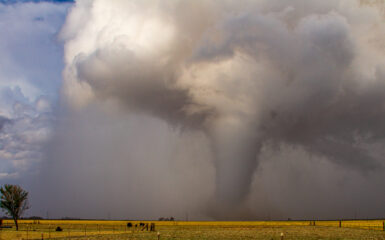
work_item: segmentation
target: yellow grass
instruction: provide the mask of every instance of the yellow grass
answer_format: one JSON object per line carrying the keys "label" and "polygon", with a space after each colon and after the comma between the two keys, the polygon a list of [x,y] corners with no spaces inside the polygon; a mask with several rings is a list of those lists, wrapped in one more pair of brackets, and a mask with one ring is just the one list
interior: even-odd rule
{"label": "yellow grass", "polygon": [[[92,225],[115,226],[125,226],[129,221],[133,224],[144,223],[154,223],[157,225],[162,226],[179,225],[183,226],[198,225],[238,225],[245,226],[243,225],[258,226],[306,226],[310,225],[311,220],[295,221],[159,221],[137,220],[68,220],[19,220],[19,225],[61,225]],[[348,226],[373,226],[382,227],[385,219],[381,220],[342,220],[342,225]],[[316,220],[315,223],[319,226],[339,226],[339,220],[326,221],[320,220],[321,221]],[[6,219],[8,220],[3,220],[3,224],[13,226],[14,224],[13,220]]]}
{"label": "yellow grass", "polygon": [[[199,230],[212,232],[217,231],[219,235],[225,232],[233,234],[234,232],[251,231],[250,229],[272,229],[292,227],[298,227],[299,231],[308,231],[315,228],[311,226],[313,221],[116,221],[94,220],[19,220],[19,232],[15,231],[13,221],[11,220],[4,220],[3,225],[12,226],[12,229],[2,229],[0,232],[0,238],[5,240],[12,239],[53,239],[57,238],[66,239],[78,237],[101,239],[118,239],[117,236],[134,236],[139,239],[156,239],[156,233],[151,233],[143,231],[140,227],[126,228],[127,223],[130,222],[134,225],[140,223],[155,223],[157,231],[176,233],[182,231],[188,231],[193,232]],[[355,220],[353,221],[341,221],[342,228],[379,230],[385,234],[382,230],[384,220]],[[329,227],[338,230],[339,226],[339,221],[315,221],[316,228]],[[55,230],[59,226],[63,229],[62,233]]]}

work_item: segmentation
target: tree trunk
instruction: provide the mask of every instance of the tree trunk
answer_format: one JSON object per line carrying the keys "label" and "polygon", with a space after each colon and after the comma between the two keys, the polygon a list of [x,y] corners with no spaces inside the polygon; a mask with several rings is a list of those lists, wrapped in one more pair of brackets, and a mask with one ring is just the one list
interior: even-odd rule
{"label": "tree trunk", "polygon": [[14,222],[15,222],[16,230],[17,232],[19,228],[18,227],[18,223],[16,218],[13,218]]}

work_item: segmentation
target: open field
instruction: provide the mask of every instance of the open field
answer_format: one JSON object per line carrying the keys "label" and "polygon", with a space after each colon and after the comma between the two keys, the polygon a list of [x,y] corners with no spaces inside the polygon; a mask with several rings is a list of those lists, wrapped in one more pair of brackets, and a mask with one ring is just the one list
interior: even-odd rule
{"label": "open field", "polygon": [[[284,233],[284,239],[385,239],[385,233],[382,220],[365,220],[341,221],[341,229],[339,226],[339,221],[268,221],[219,222],[209,221],[205,222],[161,221],[140,221],[144,223],[156,223],[156,232],[142,231],[142,227],[127,228],[126,224],[130,222],[134,225],[139,223],[139,221],[101,221],[77,220],[41,220],[37,221],[29,220],[20,220],[20,231],[15,231],[14,227],[10,229],[2,229],[0,232],[0,239],[8,240],[9,239],[93,239],[158,239],[157,232],[160,232],[160,239],[273,239],[281,239],[281,233]],[[14,226],[11,220],[4,220],[5,225]],[[62,233],[55,230],[59,226],[63,229]]]}

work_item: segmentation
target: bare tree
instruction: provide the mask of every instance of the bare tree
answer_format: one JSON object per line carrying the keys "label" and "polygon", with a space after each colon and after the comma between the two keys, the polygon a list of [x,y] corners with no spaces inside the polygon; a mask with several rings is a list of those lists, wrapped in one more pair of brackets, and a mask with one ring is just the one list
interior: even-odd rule
{"label": "bare tree", "polygon": [[8,215],[13,218],[14,222],[15,222],[16,230],[18,230],[18,224],[17,220],[21,217],[25,210],[29,209],[28,198],[28,192],[24,190],[19,186],[18,185],[4,184],[0,189],[1,196],[0,201],[0,208]]}

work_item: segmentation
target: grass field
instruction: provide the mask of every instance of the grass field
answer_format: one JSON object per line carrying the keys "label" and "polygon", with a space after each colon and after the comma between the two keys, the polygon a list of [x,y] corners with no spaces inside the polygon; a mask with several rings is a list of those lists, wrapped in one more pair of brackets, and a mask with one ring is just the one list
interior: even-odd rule
{"label": "grass field", "polygon": [[[20,231],[15,231],[14,226],[10,229],[2,229],[0,232],[0,238],[5,240],[14,239],[100,239],[158,239],[158,231],[160,235],[159,239],[251,239],[280,239],[283,232],[283,239],[385,239],[385,231],[383,231],[383,220],[365,220],[341,221],[341,228],[339,221],[293,221],[285,221],[219,222],[209,221],[205,222],[161,221],[140,221],[144,223],[156,223],[156,232],[142,231],[140,227],[127,228],[126,224],[130,222],[134,225],[139,223],[139,221],[101,221],[77,220],[42,220],[38,221],[28,220],[20,220]],[[13,226],[13,221],[9,220],[5,220],[4,225]],[[55,230],[59,225],[63,229],[62,233]]]}

